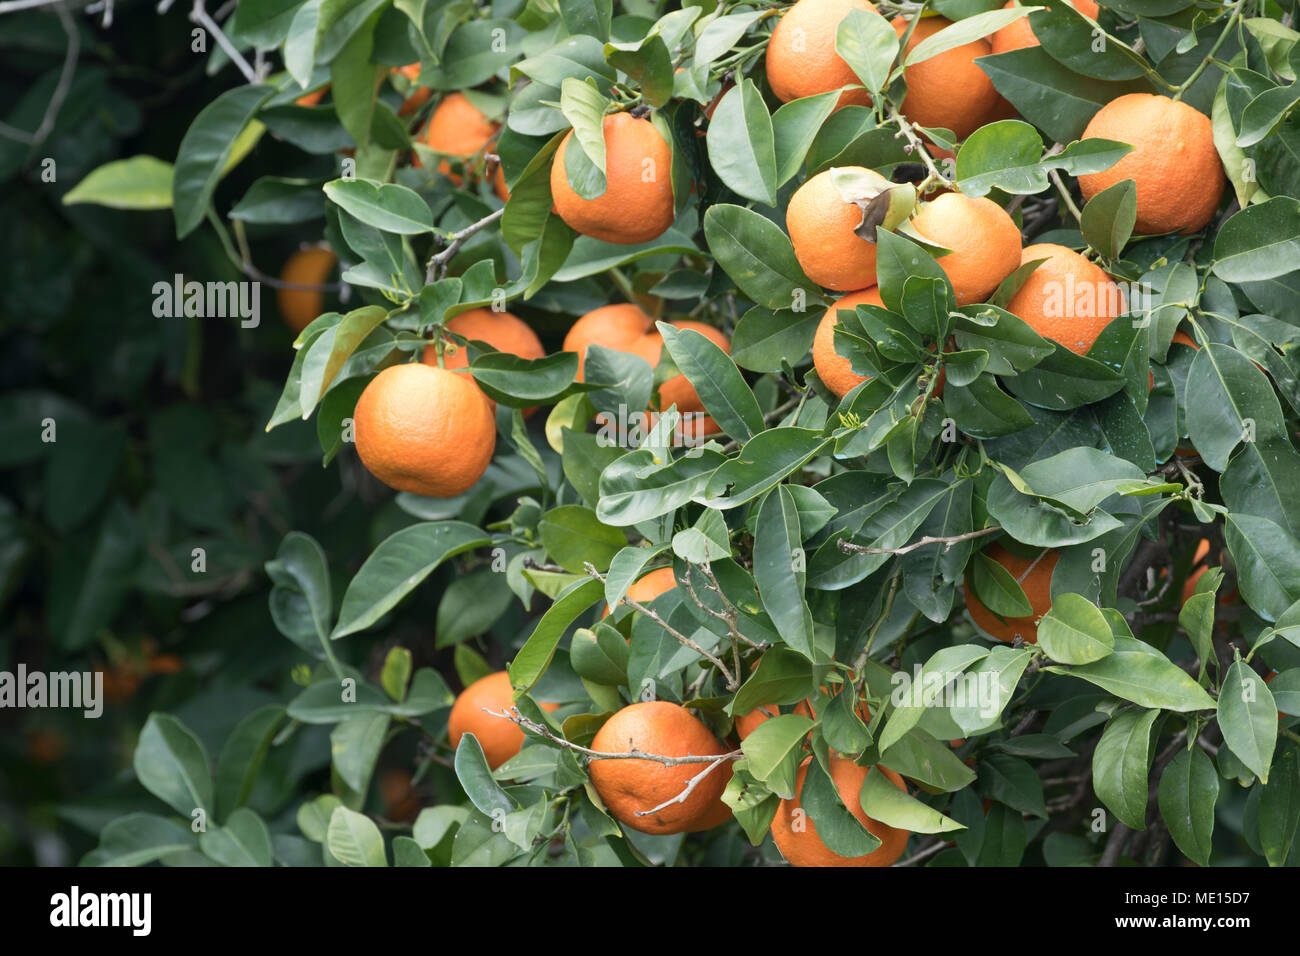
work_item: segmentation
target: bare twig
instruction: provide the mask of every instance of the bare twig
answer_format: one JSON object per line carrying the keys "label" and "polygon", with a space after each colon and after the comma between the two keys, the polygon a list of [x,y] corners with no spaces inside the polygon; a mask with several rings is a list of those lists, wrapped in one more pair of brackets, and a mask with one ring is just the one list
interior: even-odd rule
{"label": "bare twig", "polygon": [[939,840],[920,850],[911,856],[893,865],[900,867],[912,866],[937,854],[947,847],[947,842]]}
{"label": "bare twig", "polygon": [[446,247],[429,258],[426,269],[426,282],[433,282],[445,275],[447,265],[466,240],[500,219],[504,212],[504,206],[474,223],[460,230],[440,238],[447,243]]}
{"label": "bare twig", "polygon": [[944,551],[950,550],[953,545],[960,542],[992,534],[1003,530],[1000,525],[986,528],[958,535],[944,537],[926,536],[910,544],[897,548],[875,548],[855,544],[844,539],[838,539],[838,546],[845,554],[882,554],[903,555],[931,544],[945,544]]}
{"label": "bare twig", "polygon": [[723,754],[670,756],[649,753],[633,748],[625,752],[608,752],[596,751],[571,742],[555,734],[548,728],[522,715],[513,704],[508,711],[495,711],[487,707],[482,708],[485,713],[500,718],[510,720],[524,729],[534,733],[557,745],[583,755],[593,760],[618,759],[638,759],[651,761],[667,766],[694,764],[715,764],[721,762],[740,760],[743,756],[743,751],[737,750]]}
{"label": "bare twig", "polygon": [[226,36],[214,19],[205,10],[205,0],[195,0],[189,19],[200,25],[206,30],[212,33],[218,44],[244,76],[249,83],[257,83],[259,78],[256,72],[230,40]]}
{"label": "bare twig", "polygon": [[[40,125],[32,133],[4,124],[0,124],[0,134],[15,141],[25,143],[34,149],[43,143],[53,131],[59,113],[69,91],[73,80],[80,48],[80,33],[66,6],[60,5],[53,10],[60,20],[67,38],[67,47],[59,79],[48,103]],[[22,7],[11,3],[0,3],[0,14],[41,5],[45,0],[40,3],[25,3]]]}
{"label": "bare twig", "polygon": [[676,796],[651,809],[643,811],[637,811],[635,815],[639,817],[649,816],[661,811],[675,804],[684,803],[700,782],[704,779],[718,767],[728,760],[727,755],[720,755],[702,771],[691,778],[684,789]]}

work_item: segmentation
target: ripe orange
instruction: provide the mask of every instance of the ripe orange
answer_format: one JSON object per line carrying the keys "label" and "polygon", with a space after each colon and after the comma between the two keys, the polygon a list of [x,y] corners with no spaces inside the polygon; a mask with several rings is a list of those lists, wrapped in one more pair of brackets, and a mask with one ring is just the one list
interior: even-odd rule
{"label": "ripe orange", "polygon": [[[791,197],[786,214],[786,225],[798,262],[810,279],[824,287],[839,291],[861,290],[875,284],[876,244],[860,237],[853,232],[862,224],[863,212],[858,203],[845,201],[831,179],[831,170],[826,170],[803,183]],[[864,174],[883,190],[894,185],[876,172],[859,167],[845,167],[853,172]]]}
{"label": "ripe orange", "polygon": [[[497,713],[508,712],[512,704],[513,691],[507,672],[499,671],[483,677],[466,687],[456,698],[448,719],[448,728],[451,746],[457,748],[464,733],[473,733],[481,746],[490,768],[495,769],[520,751],[524,739],[523,730],[513,721],[486,713],[484,707]],[[552,713],[559,705],[552,703],[538,703],[542,709]]]}
{"label": "ripe orange", "polygon": [[651,325],[651,319],[639,306],[629,303],[619,303],[599,307],[580,317],[567,332],[563,342],[563,350],[578,353],[579,364],[578,381],[583,381],[583,372],[587,348],[593,344],[620,351],[630,351],[633,344],[648,331]]}
{"label": "ripe orange", "polygon": [[864,767],[844,758],[830,758],[831,779],[846,807],[882,843],[876,850],[863,856],[850,858],[841,856],[828,848],[818,835],[812,817],[802,810],[800,800],[809,764],[813,757],[804,759],[797,773],[795,798],[782,800],[771,825],[772,836],[783,857],[794,867],[875,867],[890,866],[901,857],[909,836],[908,831],[894,828],[868,817],[861,806],[860,791],[870,771],[882,772],[898,789],[906,791],[906,786],[898,774],[882,766]]}
{"label": "ripe orange", "polygon": [[[439,162],[437,170],[458,186],[462,184],[464,177],[452,171],[450,161],[455,160],[463,163],[472,159],[485,150],[500,129],[500,124],[492,121],[476,108],[463,93],[455,92],[444,97],[434,109],[425,133],[425,141],[429,148],[447,157]],[[498,196],[504,200],[507,196],[503,178],[494,178],[494,188]],[[417,158],[413,164],[420,166]]]}
{"label": "ripe orange", "polygon": [[816,370],[823,383],[835,394],[841,398],[858,385],[867,380],[867,376],[862,376],[852,371],[850,360],[836,352],[833,333],[838,321],[838,309],[854,309],[858,304],[869,304],[884,307],[877,286],[843,296],[827,310],[818,327],[812,347],[812,353]]}
{"label": "ripe orange", "polygon": [[[960,139],[964,139],[985,122],[998,106],[998,94],[987,74],[975,63],[976,58],[991,54],[991,46],[987,39],[979,39],[937,55],[905,69],[904,78],[908,90],[899,110],[913,124],[928,127],[949,129]],[[925,17],[918,22],[906,47],[907,54],[923,40],[952,24],[944,17]],[[900,39],[907,27],[907,20],[897,16],[892,23]]]}
{"label": "ripe orange", "polygon": [[[665,410],[675,403],[679,412],[694,412],[703,410],[703,405],[694,388],[683,374],[677,374],[659,386],[660,408]],[[635,341],[629,351],[643,358],[654,368],[660,361],[664,344],[662,336],[658,331],[650,331]],[[671,323],[674,327],[684,330],[693,330],[702,334],[729,355],[730,344],[729,338],[713,326],[693,320],[679,320]]]}
{"label": "ripe orange", "polygon": [[[991,39],[992,53],[998,54],[1041,44],[1031,28],[1027,15],[994,33]],[[1099,5],[1093,0],[1066,0],[1074,9],[1095,21],[1099,13]],[[1003,9],[1012,9],[1018,5],[1015,0],[1008,0]],[[1019,4],[1025,6],[1031,4]]]}
{"label": "ripe orange", "polygon": [[551,189],[556,211],[567,224],[578,232],[606,242],[628,245],[647,242],[658,237],[671,226],[675,218],[673,189],[671,181],[672,149],[649,119],[637,119],[626,111],[605,116],[603,126],[606,155],[606,191],[595,198],[585,200],[570,186],[565,166],[565,156],[573,135],[571,130],[559,145],[551,169]]}
{"label": "ripe orange", "polygon": [[772,33],[766,54],[766,74],[773,93],[783,102],[853,86],[860,87],[842,92],[835,108],[849,105],[870,105],[871,98],[852,69],[835,51],[835,38],[838,25],[853,9],[875,10],[869,0],[798,0],[780,19]]}
{"label": "ripe orange", "polygon": [[1021,263],[1021,234],[1015,223],[1001,206],[987,198],[972,198],[956,193],[946,193],[922,205],[911,220],[919,233],[928,239],[954,251],[937,259],[952,284],[959,305],[984,301]]}
{"label": "ripe orange", "polygon": [[[427,87],[417,86],[401,105],[398,112],[398,116],[407,116],[416,112],[431,96],[431,90]],[[418,79],[421,65],[418,61],[402,67],[395,68],[390,72],[399,73],[414,85]]]}
{"label": "ripe orange", "polygon": [[[703,830],[722,822],[728,814],[719,809],[722,794],[732,774],[731,762],[725,762],[705,776],[686,799],[648,815],[638,816],[681,794],[689,782],[706,768],[708,763],[689,763],[666,766],[653,760],[633,759],[593,759],[590,764],[590,779],[609,812],[625,825],[642,832],[662,835]],[[729,752],[708,727],[680,705],[662,701],[635,703],[619,710],[597,731],[590,748],[605,753],[641,752],[670,757],[721,755]]]}
{"label": "ripe orange", "polygon": [[[769,704],[758,707],[746,714],[738,715],[734,718],[734,725],[739,739],[743,741],[761,724],[779,713],[778,705]],[[816,712],[810,699],[806,698],[794,706],[793,713],[816,719]],[[857,708],[857,713],[864,723],[870,723],[870,710],[865,702],[860,702]],[[820,690],[829,694],[829,689],[823,685]],[[842,688],[839,693],[853,692]]]}
{"label": "ripe orange", "polygon": [[1045,259],[1026,280],[1007,305],[1007,310],[1021,318],[1042,336],[1053,340],[1080,355],[1086,354],[1107,324],[1126,310],[1123,291],[1102,269],[1074,251],[1059,245],[1043,243],[1024,247],[1021,256],[1021,264],[1040,259]]}
{"label": "ripe orange", "polygon": [[413,784],[412,774],[403,769],[389,769],[382,773],[379,780],[380,793],[383,804],[385,818],[392,821],[410,822],[414,820],[421,810],[421,800]]}
{"label": "ripe orange", "polygon": [[1215,213],[1226,185],[1226,176],[1214,142],[1210,118],[1187,104],[1154,94],[1135,93],[1121,96],[1100,109],[1086,127],[1081,139],[1100,138],[1127,143],[1135,147],[1116,164],[1103,172],[1079,176],[1079,184],[1085,200],[1121,181],[1132,179],[1136,182],[1137,217],[1135,231],[1141,233],[1195,232],[1205,226]]}
{"label": "ripe orange", "polygon": [[1051,577],[1060,555],[1056,550],[1045,550],[1028,558],[1019,557],[996,542],[985,549],[984,554],[1003,566],[1018,581],[1031,605],[1032,612],[1029,616],[1003,619],[987,608],[975,594],[968,574],[965,585],[965,593],[967,608],[973,620],[985,632],[996,639],[1011,643],[1017,634],[1022,636],[1025,643],[1036,644],[1038,627],[1037,620],[1051,608]]}
{"label": "ripe orange", "polygon": [[[640,578],[629,587],[626,597],[642,604],[647,604],[660,595],[677,586],[677,582],[672,567],[663,567],[651,571]],[[607,605],[602,616],[607,615],[610,610]]]}
{"label": "ripe orange", "polygon": [[[482,341],[500,351],[528,359],[537,359],[545,356],[545,351],[537,335],[527,323],[508,311],[499,312],[485,308],[474,308],[459,314],[446,323],[447,329],[468,339]],[[459,345],[453,354],[444,352],[443,367],[447,369],[461,369],[469,367],[468,349]],[[422,353],[422,363],[429,365],[438,365],[436,346],[428,345]]]}
{"label": "ripe orange", "polygon": [[[286,262],[280,275],[281,281],[300,285],[317,286],[325,284],[337,261],[332,251],[324,246],[313,246],[294,252]],[[323,310],[323,295],[319,289],[287,288],[278,288],[276,292],[278,305],[282,318],[296,335],[319,316]]]}
{"label": "ripe orange", "polygon": [[320,88],[306,93],[296,98],[295,104],[304,107],[312,107],[318,104],[331,87],[328,83]]}
{"label": "ripe orange", "polygon": [[482,475],[492,458],[496,434],[494,416],[489,403],[469,375],[414,362],[384,368],[364,389],[354,411],[355,445],[362,462],[375,477],[394,489],[431,497],[450,498],[467,491]]}

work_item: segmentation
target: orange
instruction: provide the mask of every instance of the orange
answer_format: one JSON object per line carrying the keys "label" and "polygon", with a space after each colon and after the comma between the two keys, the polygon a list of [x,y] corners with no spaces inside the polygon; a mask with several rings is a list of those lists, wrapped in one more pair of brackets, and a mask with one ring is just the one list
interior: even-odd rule
{"label": "orange", "polygon": [[801,810],[800,799],[809,764],[813,757],[804,759],[797,773],[794,798],[782,800],[771,825],[772,836],[783,857],[794,867],[875,867],[890,866],[901,857],[909,836],[908,831],[888,826],[867,816],[861,805],[860,792],[869,772],[873,770],[882,773],[899,789],[906,791],[906,786],[898,774],[882,766],[864,767],[844,758],[830,758],[830,777],[846,807],[882,843],[877,849],[863,856],[850,858],[841,856],[826,846],[818,835],[812,816]]}
{"label": "orange", "polygon": [[355,448],[364,465],[375,477],[394,489],[432,497],[445,498],[457,496],[476,484],[492,459],[496,434],[494,416],[487,400],[469,375],[414,362],[386,367],[364,388],[354,411]]}
{"label": "orange", "polygon": [[[1041,44],[1030,25],[1028,16],[1024,16],[994,33],[991,39],[992,53],[998,54]],[[1093,0],[1066,0],[1072,7],[1085,16],[1095,20],[1099,13],[1099,5]],[[1008,0],[1003,9],[1012,9],[1019,5],[1013,0]],[[1032,4],[1020,4],[1026,6]]]}
{"label": "orange", "polygon": [[[660,408],[665,410],[675,404],[679,413],[703,411],[703,405],[694,388],[683,374],[678,374],[662,383],[659,388]],[[644,359],[654,368],[660,361],[664,344],[662,335],[657,331],[651,331],[642,336],[633,343],[630,351]],[[699,332],[729,355],[730,343],[728,337],[711,325],[693,320],[680,320],[669,323],[679,329]]]}
{"label": "orange", "polygon": [[835,50],[835,39],[838,25],[853,10],[875,10],[869,0],[798,0],[780,19],[772,33],[766,54],[766,74],[773,93],[783,102],[853,86],[858,88],[843,91],[837,101],[836,109],[848,105],[870,105],[871,99],[858,77]]}
{"label": "orange", "polygon": [[385,818],[392,821],[408,822],[414,820],[421,810],[421,800],[415,789],[411,774],[403,769],[391,769],[383,772],[379,780],[380,793],[383,804]]}
{"label": "orange", "polygon": [[[319,286],[325,284],[337,261],[332,251],[325,246],[313,246],[294,252],[286,262],[280,276],[282,282],[306,286]],[[278,288],[276,292],[278,307],[285,322],[296,335],[319,316],[323,310],[323,297],[321,289],[309,288]]]}
{"label": "orange", "polygon": [[[732,774],[731,762],[724,762],[703,778],[685,800],[644,816],[638,816],[681,794],[691,780],[707,768],[708,763],[687,763],[667,766],[647,759],[592,759],[589,769],[591,781],[609,812],[624,825],[645,833],[664,835],[707,829],[725,819],[728,814],[719,809],[720,798]],[[626,753],[634,750],[667,757],[723,755],[728,751],[707,726],[680,705],[663,701],[635,703],[618,711],[597,731],[590,748],[602,753]]]}
{"label": "orange", "polygon": [[987,198],[972,198],[956,193],[946,193],[922,205],[911,221],[920,234],[935,243],[954,251],[937,259],[953,286],[958,305],[985,301],[1001,282],[1021,265],[1021,234],[1015,223],[1001,206]]}
{"label": "orange", "polygon": [[[455,92],[444,97],[434,109],[425,133],[425,141],[429,148],[447,157],[439,162],[438,170],[457,186],[462,185],[463,177],[451,170],[450,159],[465,163],[484,151],[500,129],[500,124],[492,121],[476,108],[463,93]],[[499,197],[506,198],[504,179],[502,178],[493,184]],[[416,158],[414,165],[421,165]]]}
{"label": "orange", "polygon": [[[649,572],[640,578],[629,587],[626,597],[642,604],[647,604],[660,595],[677,586],[677,582],[672,567],[663,567]],[[602,616],[607,615],[610,610],[607,605]]]}
{"label": "orange", "polygon": [[1022,636],[1025,643],[1034,644],[1037,639],[1038,619],[1050,609],[1052,601],[1050,587],[1052,574],[1060,555],[1056,550],[1043,550],[1027,558],[1014,554],[995,542],[986,549],[984,554],[1003,566],[1019,583],[1031,605],[1032,612],[1029,616],[1003,619],[987,608],[975,594],[967,576],[965,590],[967,608],[973,620],[985,632],[996,639],[1010,643],[1018,635]]}
{"label": "orange", "polygon": [[852,371],[850,360],[837,352],[834,341],[834,329],[838,322],[838,309],[852,309],[861,304],[869,304],[884,307],[876,285],[862,291],[850,293],[839,300],[827,310],[818,327],[812,347],[812,353],[816,370],[823,383],[835,394],[841,398],[868,378]]}
{"label": "orange", "polygon": [[1045,259],[1026,280],[1007,305],[1006,309],[1021,318],[1042,336],[1053,340],[1080,355],[1086,354],[1104,328],[1116,317],[1125,311],[1124,292],[1103,270],[1076,252],[1060,245],[1044,243],[1024,247],[1021,256],[1022,265],[1037,259]]}
{"label": "orange", "polygon": [[318,104],[329,89],[331,85],[328,84],[318,89],[304,94],[295,100],[295,104],[304,107],[312,107]]}
{"label": "orange", "polygon": [[[429,99],[431,92],[429,88],[421,86],[415,86],[412,92],[401,105],[398,112],[398,116],[407,116],[414,113]],[[393,68],[392,73],[399,73],[413,84],[417,82],[421,67],[419,61],[399,68]]]}
{"label": "orange", "polygon": [[600,196],[585,200],[570,186],[565,166],[565,155],[573,136],[572,129],[559,145],[551,169],[551,187],[555,208],[563,221],[578,232],[606,242],[628,245],[647,242],[658,237],[672,225],[675,217],[673,188],[671,182],[672,149],[649,119],[637,119],[626,111],[605,116],[603,126],[606,156],[606,189]]}
{"label": "orange", "polygon": [[633,344],[650,329],[653,320],[638,306],[629,302],[603,306],[593,310],[580,317],[566,333],[563,343],[563,350],[577,353],[579,362],[578,381],[582,381],[586,353],[589,346],[596,345],[620,351],[630,351]]}
{"label": "orange", "polygon": [[1085,200],[1126,179],[1135,180],[1137,209],[1135,232],[1146,234],[1178,232],[1191,233],[1203,228],[1215,214],[1226,185],[1226,177],[1216,148],[1210,118],[1187,104],[1154,94],[1135,93],[1121,96],[1100,109],[1085,128],[1082,139],[1099,138],[1131,144],[1134,148],[1107,171],[1079,176],[1079,185]]}
{"label": "orange", "polygon": [[[907,90],[899,111],[914,125],[951,130],[958,139],[964,139],[985,122],[998,106],[998,94],[987,74],[975,63],[976,58],[991,54],[991,46],[987,39],[979,39],[937,55],[905,69],[904,78]],[[925,17],[918,22],[905,48],[908,54],[923,40],[952,24],[944,17]],[[907,20],[897,16],[892,23],[900,39],[907,28]]]}
{"label": "orange", "polygon": [[[786,226],[799,264],[811,280],[824,287],[839,291],[862,290],[876,283],[876,244],[860,237],[853,232],[863,223],[863,210],[858,204],[844,199],[832,180],[830,169],[811,177],[797,189],[791,198],[786,211]],[[844,167],[852,172],[864,174],[882,190],[894,185],[879,174],[861,167]]]}
{"label": "orange", "polygon": [[[451,746],[457,748],[464,733],[472,733],[478,741],[491,768],[495,769],[520,751],[524,738],[524,731],[514,721],[485,713],[485,708],[497,713],[508,712],[512,704],[513,691],[507,671],[498,671],[483,677],[466,687],[456,698],[448,719],[448,728]],[[552,713],[559,708],[555,703],[538,703],[542,709]]]}
{"label": "orange", "polygon": [[[485,342],[500,351],[528,359],[537,359],[545,356],[545,351],[535,332],[521,319],[507,311],[498,312],[484,308],[475,308],[459,314],[445,324],[447,329],[468,339]],[[443,353],[443,367],[450,370],[465,369],[469,365],[468,347],[458,346],[453,354]],[[437,350],[432,344],[423,350],[421,362],[428,365],[438,365]],[[525,417],[530,416],[537,410],[533,407],[524,410]],[[495,402],[489,399],[489,406],[495,409]]]}

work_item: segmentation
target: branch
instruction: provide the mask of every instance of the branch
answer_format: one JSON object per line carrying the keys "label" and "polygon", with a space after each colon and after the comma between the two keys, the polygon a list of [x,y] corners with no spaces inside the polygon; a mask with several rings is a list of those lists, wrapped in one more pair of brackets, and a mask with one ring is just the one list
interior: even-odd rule
{"label": "branch", "polygon": [[947,841],[939,840],[904,860],[892,865],[901,867],[914,865],[940,852],[948,846]]}
{"label": "branch", "polygon": [[[696,642],[669,625],[664,619],[651,609],[639,602],[625,596],[622,602],[645,615],[662,627],[682,645],[691,649],[714,664],[725,678],[729,690],[734,691],[739,687],[739,682],[728,669],[721,659],[706,650]],[[588,574],[603,583],[607,579],[589,562],[585,562],[584,566]]]}
{"label": "branch", "polygon": [[548,728],[522,715],[516,706],[512,705],[508,711],[495,711],[485,706],[482,710],[492,716],[512,721],[521,727],[559,746],[584,755],[593,760],[614,759],[640,759],[659,763],[665,766],[706,763],[712,765],[722,762],[738,760],[745,756],[741,750],[731,751],[725,754],[673,756],[653,754],[633,748],[626,752],[600,752],[581,746],[556,735]]}
{"label": "branch", "polygon": [[720,755],[702,771],[691,778],[684,789],[676,796],[649,810],[641,811],[636,811],[635,816],[642,817],[652,815],[665,809],[670,806],[684,802],[694,790],[698,784],[720,765],[729,759],[729,755]]}
{"label": "branch", "polygon": [[931,544],[941,543],[945,545],[944,551],[950,550],[953,545],[962,541],[973,539],[1002,531],[1002,526],[993,526],[958,535],[944,537],[926,536],[908,545],[897,548],[876,548],[858,545],[841,538],[836,541],[841,551],[847,554],[882,554],[903,555]]}
{"label": "branch", "polygon": [[205,0],[195,0],[189,19],[193,22],[197,23],[213,34],[218,44],[244,76],[249,83],[256,83],[259,79],[258,75],[205,9]]}
{"label": "branch", "polygon": [[[60,20],[67,38],[67,47],[58,82],[48,103],[40,125],[32,133],[4,124],[0,124],[0,133],[13,140],[25,143],[33,150],[44,142],[53,130],[58,115],[69,91],[73,80],[80,47],[80,34],[66,7],[58,6],[54,11]],[[41,0],[35,3],[28,0],[15,0],[7,3],[0,3],[0,14],[42,5],[53,0]]]}
{"label": "branch", "polygon": [[463,229],[440,238],[447,243],[447,247],[433,255],[428,261],[426,269],[426,282],[430,283],[445,276],[447,265],[466,240],[501,218],[504,212],[504,206]]}

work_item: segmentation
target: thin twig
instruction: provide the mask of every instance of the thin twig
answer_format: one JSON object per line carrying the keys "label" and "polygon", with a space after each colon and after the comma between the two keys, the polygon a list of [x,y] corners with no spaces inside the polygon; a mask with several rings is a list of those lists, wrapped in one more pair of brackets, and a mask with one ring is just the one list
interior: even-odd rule
{"label": "thin twig", "polygon": [[445,275],[447,265],[459,250],[465,241],[483,229],[502,218],[504,211],[504,206],[474,223],[460,230],[441,238],[447,243],[446,247],[429,258],[426,269],[426,282],[433,282]]}
{"label": "thin twig", "polygon": [[986,528],[958,535],[944,537],[926,536],[910,544],[897,548],[875,548],[855,544],[844,539],[839,539],[837,544],[845,554],[880,554],[903,555],[931,544],[945,544],[944,551],[948,551],[956,543],[992,534],[1003,530],[1000,525]]}
{"label": "thin twig", "polygon": [[649,816],[661,811],[675,804],[684,803],[700,782],[727,760],[726,755],[718,757],[703,770],[691,778],[684,789],[676,796],[649,810],[638,811],[634,814],[639,817]]}
{"label": "thin twig", "polygon": [[190,20],[200,25],[213,34],[219,45],[235,65],[245,77],[249,83],[256,83],[259,79],[256,72],[230,40],[226,36],[220,27],[206,11],[205,6],[205,0],[196,0],[190,15]]}
{"label": "thin twig", "polygon": [[635,748],[625,752],[608,752],[596,751],[571,742],[555,734],[548,728],[522,715],[516,706],[512,705],[508,711],[495,711],[487,707],[482,708],[485,713],[500,718],[510,720],[524,729],[534,733],[559,746],[584,755],[593,760],[616,759],[640,759],[659,763],[665,766],[709,763],[739,760],[744,756],[743,751],[737,750],[723,754],[671,756],[648,753]]}

